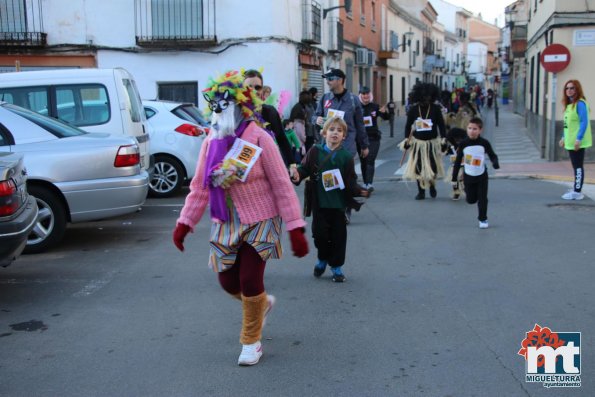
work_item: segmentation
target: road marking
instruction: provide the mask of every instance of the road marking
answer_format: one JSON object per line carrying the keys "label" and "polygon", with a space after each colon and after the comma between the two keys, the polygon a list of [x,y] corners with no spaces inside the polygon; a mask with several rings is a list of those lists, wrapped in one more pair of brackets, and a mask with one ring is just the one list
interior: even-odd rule
{"label": "road marking", "polygon": [[394,174],[395,176],[398,175],[403,175],[405,170],[405,168],[407,164],[405,162],[405,164],[396,170]]}
{"label": "road marking", "polygon": [[113,278],[117,271],[111,271],[106,274],[104,278],[96,280],[93,280],[82,288],[82,289],[76,292],[71,296],[75,297],[84,297],[89,296],[94,293],[98,291],[113,280]]}
{"label": "road marking", "polygon": [[[383,160],[377,159],[375,162],[375,169],[376,169],[380,166],[390,160]],[[360,167],[361,161],[360,163],[359,161],[355,163],[356,173],[359,176],[361,176],[361,165]]]}

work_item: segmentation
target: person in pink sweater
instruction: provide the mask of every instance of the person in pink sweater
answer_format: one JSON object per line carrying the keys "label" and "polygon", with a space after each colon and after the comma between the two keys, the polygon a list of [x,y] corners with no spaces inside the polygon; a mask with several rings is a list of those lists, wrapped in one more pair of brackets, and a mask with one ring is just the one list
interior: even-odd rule
{"label": "person in pink sweater", "polygon": [[264,273],[266,261],[271,258],[280,258],[282,254],[281,238],[283,222],[288,231],[294,255],[301,258],[309,252],[304,228],[306,224],[301,215],[301,207],[276,143],[268,132],[261,127],[263,121],[259,113],[261,101],[253,89],[242,85],[242,73],[231,71],[210,82],[203,94],[213,113],[211,131],[201,147],[196,173],[190,185],[190,190],[173,232],[174,245],[182,252],[186,236],[200,220],[208,204],[212,222],[210,238],[210,251],[209,266],[217,272],[220,285],[228,293],[242,302],[243,318],[240,336],[242,351],[238,359],[238,365],[255,365],[262,355],[261,334],[265,318],[275,302],[275,298],[264,291]]}

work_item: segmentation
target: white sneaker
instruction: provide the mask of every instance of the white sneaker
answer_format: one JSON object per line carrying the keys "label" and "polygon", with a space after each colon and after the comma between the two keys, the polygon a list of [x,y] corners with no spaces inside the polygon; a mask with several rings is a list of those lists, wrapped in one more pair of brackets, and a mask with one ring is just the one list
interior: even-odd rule
{"label": "white sneaker", "polygon": [[263,327],[266,325],[267,317],[272,310],[276,302],[276,300],[275,296],[271,295],[267,295],[267,307],[265,310],[263,321]]}
{"label": "white sneaker", "polygon": [[561,196],[562,199],[567,200],[581,200],[585,197],[584,196],[583,194],[579,192],[575,192],[574,190],[569,190],[568,192]]}
{"label": "white sneaker", "polygon": [[489,226],[487,219],[486,221],[479,221],[479,228],[482,229],[487,229]]}
{"label": "white sneaker", "polygon": [[246,345],[242,345],[242,351],[238,359],[238,364],[242,366],[248,366],[258,364],[259,360],[262,355],[262,346],[260,341],[254,342],[256,343]]}

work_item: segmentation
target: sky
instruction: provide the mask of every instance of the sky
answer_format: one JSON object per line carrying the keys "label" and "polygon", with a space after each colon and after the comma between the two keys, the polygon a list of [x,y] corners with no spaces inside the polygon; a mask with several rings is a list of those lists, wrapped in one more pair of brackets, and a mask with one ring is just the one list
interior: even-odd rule
{"label": "sky", "polygon": [[515,0],[485,0],[481,1],[477,0],[446,0],[450,3],[464,8],[472,12],[476,15],[481,12],[483,20],[490,23],[494,23],[494,19],[498,17],[498,26],[502,27],[504,24],[504,11],[505,7],[513,3]]}

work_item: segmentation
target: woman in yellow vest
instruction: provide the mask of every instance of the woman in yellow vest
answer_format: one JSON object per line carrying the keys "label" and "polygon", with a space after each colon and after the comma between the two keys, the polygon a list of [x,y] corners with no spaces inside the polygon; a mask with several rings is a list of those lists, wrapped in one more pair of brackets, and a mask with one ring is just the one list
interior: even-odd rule
{"label": "woman in yellow vest", "polygon": [[558,144],[567,150],[574,170],[574,181],[573,188],[561,197],[566,200],[581,200],[585,197],[581,192],[584,180],[584,161],[585,149],[592,146],[592,138],[589,114],[589,106],[586,101],[580,82],[577,80],[568,80],[564,86],[564,93],[562,102],[565,107],[564,118],[564,130],[563,135]]}

